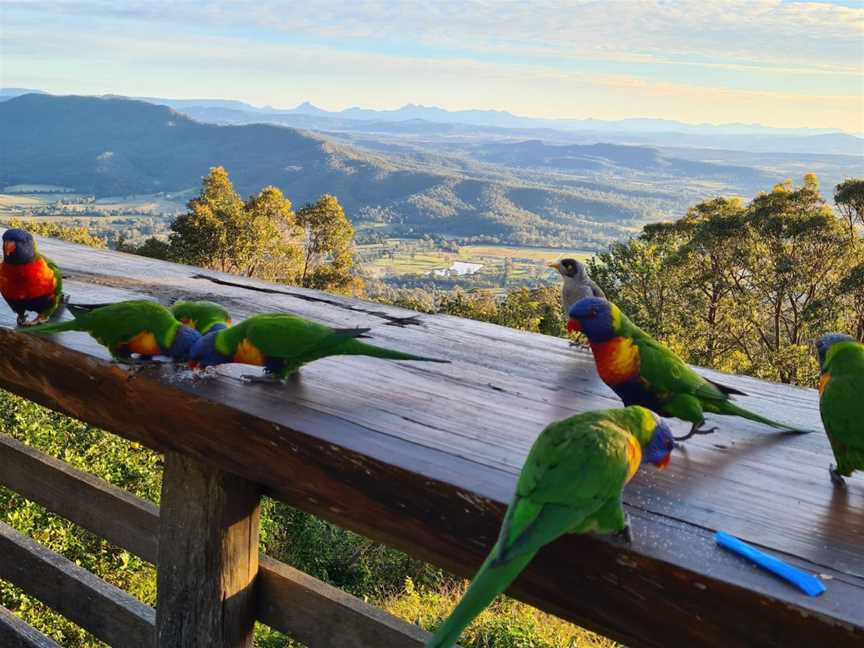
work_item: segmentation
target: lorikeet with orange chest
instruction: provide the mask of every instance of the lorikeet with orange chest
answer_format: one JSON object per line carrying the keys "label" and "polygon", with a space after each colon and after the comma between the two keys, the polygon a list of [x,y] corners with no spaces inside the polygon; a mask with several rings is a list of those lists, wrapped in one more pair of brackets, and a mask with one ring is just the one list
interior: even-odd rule
{"label": "lorikeet with orange chest", "polygon": [[864,344],[859,343],[850,336],[838,333],[831,333],[820,338],[816,345],[821,371],[819,386],[821,415],[837,464],[829,468],[832,482],[841,487],[844,483],[843,477],[849,477],[854,470],[864,470]]}
{"label": "lorikeet with orange chest", "polygon": [[[231,326],[231,316],[223,306],[214,302],[206,301],[186,301],[182,300],[174,303],[171,307],[171,312],[180,323],[195,329],[202,334]],[[112,305],[112,303],[82,304],[75,304],[69,303],[68,308],[75,317],[97,309]]]}
{"label": "lorikeet with orange chest", "polygon": [[739,390],[710,381],[695,372],[675,354],[632,323],[615,305],[604,299],[591,297],[583,299],[574,304],[569,311],[568,332],[583,332],[588,337],[600,377],[621,398],[625,405],[642,405],[665,417],[675,417],[692,423],[691,432],[675,440],[682,441],[696,434],[709,434],[717,429],[703,430],[705,412],[724,415],[737,416],[789,432],[808,433],[813,431],[798,429],[766,418],[735,405],[730,399],[730,395],[746,395]]}
{"label": "lorikeet with orange chest", "polygon": [[25,330],[29,334],[42,335],[70,331],[86,332],[107,348],[115,360],[127,360],[136,353],[142,359],[149,359],[158,355],[170,357],[176,361],[185,362],[193,345],[201,336],[199,332],[178,322],[169,310],[155,302],[143,300],[130,300],[101,307],[91,311],[80,313],[75,319],[59,323],[32,327]]}
{"label": "lorikeet with orange chest", "polygon": [[[38,253],[36,243],[29,231],[18,229],[7,229],[3,235],[3,262],[0,266],[0,293],[17,316],[17,326],[28,326],[48,321],[58,310],[63,303],[62,276],[57,266],[49,259]],[[36,316],[32,321],[27,321],[27,312],[35,312]]]}
{"label": "lorikeet with orange chest", "polygon": [[641,465],[650,463],[662,469],[668,464],[674,444],[668,425],[644,407],[633,407],[587,412],[550,424],[535,441],[519,475],[515,494],[506,512],[497,541],[461,601],[425,648],[448,648],[454,645],[462,632],[478,614],[509,586],[545,545],[568,533],[623,533],[629,542],[629,521],[622,504],[622,491]]}
{"label": "lorikeet with orange chest", "polygon": [[444,362],[448,361],[414,355],[367,344],[357,339],[366,335],[368,328],[336,329],[289,314],[261,314],[249,318],[234,326],[205,334],[195,345],[191,353],[190,365],[205,368],[209,366],[230,363],[250,364],[264,367],[265,376],[243,376],[254,382],[279,382],[309,362],[333,355],[358,355],[393,360],[408,360],[434,362]]}

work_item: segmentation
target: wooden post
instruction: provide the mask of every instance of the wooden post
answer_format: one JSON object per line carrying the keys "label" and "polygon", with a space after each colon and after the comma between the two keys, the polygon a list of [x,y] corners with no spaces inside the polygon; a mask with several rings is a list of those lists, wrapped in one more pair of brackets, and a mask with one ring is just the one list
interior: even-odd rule
{"label": "wooden post", "polygon": [[255,615],[255,585],[258,569],[258,557],[260,488],[255,484],[206,465],[179,453],[169,452],[165,454],[165,468],[162,487],[157,582],[157,647],[162,648],[226,648],[251,647]]}

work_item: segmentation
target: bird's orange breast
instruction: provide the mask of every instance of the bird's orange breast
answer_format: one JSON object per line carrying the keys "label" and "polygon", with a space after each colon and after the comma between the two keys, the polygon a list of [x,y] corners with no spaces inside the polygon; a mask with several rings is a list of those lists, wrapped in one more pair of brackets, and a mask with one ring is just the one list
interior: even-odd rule
{"label": "bird's orange breast", "polygon": [[129,340],[125,345],[130,352],[148,356],[161,355],[163,351],[152,332],[147,331],[143,331]]}
{"label": "bird's orange breast", "polygon": [[627,382],[639,376],[640,356],[638,348],[629,337],[617,337],[603,343],[592,343],[591,346],[598,372],[602,380],[608,385],[615,385]]}
{"label": "bird's orange breast", "polygon": [[0,293],[9,300],[26,300],[52,294],[56,287],[56,278],[53,272],[44,259],[39,258],[29,263],[18,265],[6,263],[0,264]]}
{"label": "bird's orange breast", "polygon": [[829,382],[831,378],[831,374],[828,372],[823,372],[820,376],[818,383],[818,391],[821,397],[823,393],[825,388]]}
{"label": "bird's orange breast", "polygon": [[259,349],[245,337],[238,345],[233,358],[233,362],[261,366],[265,365],[265,360],[263,355]]}
{"label": "bird's orange breast", "polygon": [[628,458],[628,472],[626,478],[626,482],[629,482],[639,469],[642,459],[642,449],[639,443],[635,437],[631,435],[628,435],[628,446],[627,450]]}

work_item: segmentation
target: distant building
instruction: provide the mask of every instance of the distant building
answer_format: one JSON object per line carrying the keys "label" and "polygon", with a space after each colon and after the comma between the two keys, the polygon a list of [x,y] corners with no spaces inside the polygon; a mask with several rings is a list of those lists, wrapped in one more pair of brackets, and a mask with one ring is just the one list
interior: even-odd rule
{"label": "distant building", "polygon": [[462,276],[474,274],[482,269],[483,264],[456,261],[447,269],[434,270],[429,273],[433,276],[442,277],[457,275],[458,276]]}

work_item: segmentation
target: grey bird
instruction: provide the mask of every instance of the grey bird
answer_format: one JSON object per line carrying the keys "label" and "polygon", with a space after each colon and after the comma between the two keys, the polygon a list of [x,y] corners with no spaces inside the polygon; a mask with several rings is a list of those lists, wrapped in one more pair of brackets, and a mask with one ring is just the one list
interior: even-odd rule
{"label": "grey bird", "polygon": [[599,297],[605,299],[605,295],[602,290],[588,275],[584,264],[572,258],[565,258],[558,262],[550,263],[548,267],[555,268],[561,275],[563,279],[562,294],[562,308],[566,318],[569,314],[570,307],[579,300],[590,297]]}

